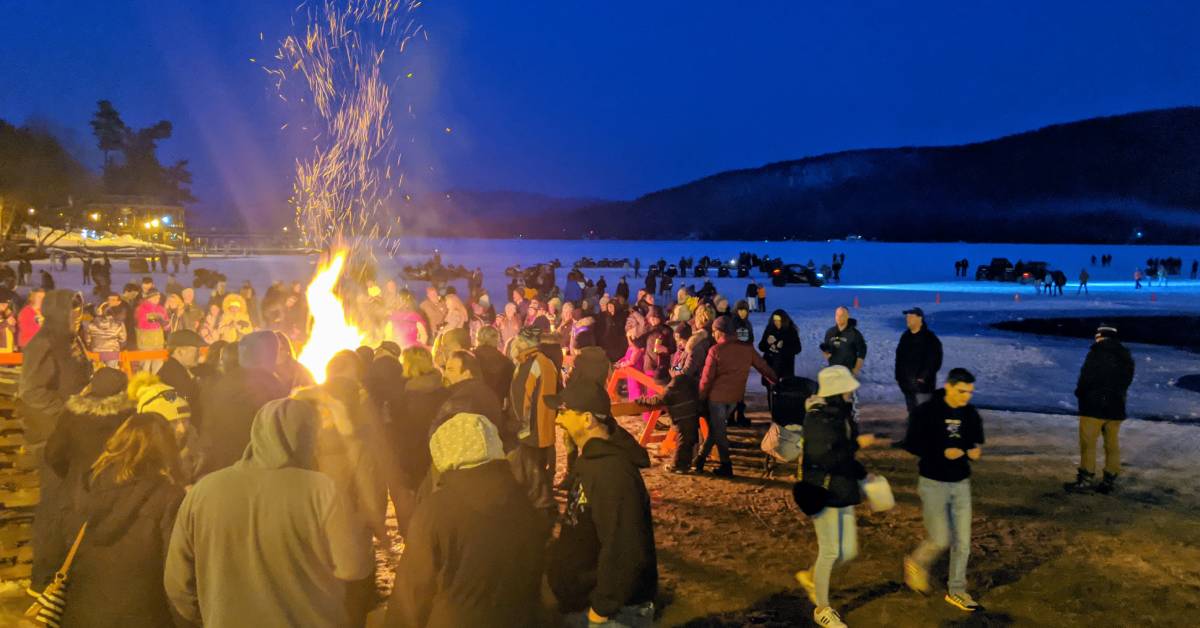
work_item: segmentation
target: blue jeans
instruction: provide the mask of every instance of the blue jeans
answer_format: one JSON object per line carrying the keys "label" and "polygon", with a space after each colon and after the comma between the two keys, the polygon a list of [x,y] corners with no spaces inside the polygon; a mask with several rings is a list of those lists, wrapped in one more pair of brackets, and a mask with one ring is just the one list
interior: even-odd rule
{"label": "blue jeans", "polygon": [[829,606],[829,589],[832,570],[837,565],[843,564],[857,558],[858,548],[854,506],[840,507],[826,507],[811,519],[819,542],[817,557],[812,569],[815,587],[816,607],[821,608]]}
{"label": "blue jeans", "polygon": [[950,552],[949,575],[947,587],[950,594],[966,593],[966,572],[970,550],[972,503],[969,479],[956,482],[942,482],[920,477],[918,483],[918,490],[923,506],[923,516],[927,537],[912,554],[911,559],[927,571],[942,553],[949,547]]}
{"label": "blue jeans", "polygon": [[652,628],[654,624],[654,606],[652,602],[639,605],[623,607],[616,615],[609,617],[608,621],[601,623],[594,623],[589,621],[587,611],[568,614],[564,619],[565,625],[569,628]]}
{"label": "blue jeans", "polygon": [[708,435],[696,460],[697,469],[704,464],[715,444],[717,449],[721,466],[732,466],[729,448],[729,443],[726,432],[727,420],[732,416],[737,403],[709,403]]}

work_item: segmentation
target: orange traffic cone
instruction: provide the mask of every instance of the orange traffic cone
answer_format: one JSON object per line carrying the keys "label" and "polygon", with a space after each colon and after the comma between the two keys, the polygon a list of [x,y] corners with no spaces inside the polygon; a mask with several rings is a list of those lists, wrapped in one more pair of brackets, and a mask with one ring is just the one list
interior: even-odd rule
{"label": "orange traffic cone", "polygon": [[860,306],[859,298],[856,295],[853,300],[853,307],[855,308],[859,308]]}
{"label": "orange traffic cone", "polygon": [[1019,293],[1014,293],[1014,302],[1020,302],[1020,297]]}
{"label": "orange traffic cone", "polygon": [[941,297],[940,293],[936,293],[935,296],[935,304],[940,304],[941,302]]}

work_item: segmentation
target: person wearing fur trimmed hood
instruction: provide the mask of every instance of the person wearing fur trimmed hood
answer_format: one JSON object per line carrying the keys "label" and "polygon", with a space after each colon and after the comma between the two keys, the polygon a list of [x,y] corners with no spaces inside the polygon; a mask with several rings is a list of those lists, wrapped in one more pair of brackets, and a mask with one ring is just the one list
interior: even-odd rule
{"label": "person wearing fur trimmed hood", "polygon": [[236,342],[254,330],[250,314],[247,309],[246,300],[239,294],[228,294],[223,298],[221,316],[216,332],[217,338],[229,342]]}
{"label": "person wearing fur trimmed hood", "polygon": [[548,523],[538,515],[510,471],[497,429],[488,418],[461,412],[440,425],[427,442],[435,469],[440,475],[440,488],[418,505],[405,538],[406,549],[398,565],[395,582],[383,625],[389,627],[454,628],[460,626],[498,627],[542,625],[540,591]]}
{"label": "person wearing fur trimmed hood", "polygon": [[129,380],[121,371],[106,367],[98,370],[83,392],[67,398],[62,416],[46,444],[45,453],[46,462],[60,482],[56,491],[43,497],[34,520],[35,535],[42,532],[49,543],[46,547],[35,549],[32,584],[39,591],[48,583],[61,563],[72,539],[73,532],[83,521],[72,518],[87,492],[87,478],[93,464],[103,451],[105,442],[134,411],[134,405],[127,395],[126,386]]}

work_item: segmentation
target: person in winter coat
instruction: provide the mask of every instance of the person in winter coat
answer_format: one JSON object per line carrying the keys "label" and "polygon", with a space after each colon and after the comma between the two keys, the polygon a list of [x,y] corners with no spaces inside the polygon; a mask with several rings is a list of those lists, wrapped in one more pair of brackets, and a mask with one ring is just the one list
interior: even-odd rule
{"label": "person in winter coat", "polygon": [[734,332],[737,341],[749,344],[753,344],[755,335],[752,324],[748,317],[750,311],[748,303],[743,300],[736,303],[733,316]]}
{"label": "person in winter coat", "polygon": [[156,413],[167,421],[175,440],[180,471],[179,479],[186,485],[191,485],[200,475],[204,467],[205,448],[192,421],[192,408],[187,399],[177,390],[162,381],[157,375],[146,372],[139,372],[128,384],[128,395],[134,402],[137,413]]}
{"label": "person in winter coat", "polygon": [[127,377],[121,371],[105,367],[99,370],[82,392],[67,399],[62,416],[46,443],[44,452],[46,463],[54,473],[56,489],[52,493],[43,495],[33,524],[36,535],[48,540],[49,544],[35,553],[33,585],[39,590],[47,584],[61,563],[72,540],[71,536],[82,522],[72,518],[86,494],[88,476],[93,464],[103,451],[105,442],[135,410],[126,392]]}
{"label": "person in winter coat", "polygon": [[222,309],[219,324],[215,332],[218,338],[227,342],[236,342],[255,330],[244,297],[239,294],[229,294],[222,300]]}
{"label": "person in winter coat", "polygon": [[918,485],[927,537],[904,562],[905,583],[913,590],[923,594],[930,593],[929,570],[947,547],[950,551],[949,577],[945,602],[969,613],[981,608],[966,591],[966,568],[970,550],[972,506],[970,475],[970,462],[981,459],[984,436],[982,420],[970,401],[974,391],[974,377],[967,369],[955,368],[949,372],[944,388],[910,414],[911,419],[904,442],[906,450],[920,458]]}
{"label": "person in winter coat", "polygon": [[[161,295],[157,290],[152,288],[137,308],[135,314],[137,321],[137,342],[139,350],[145,351],[160,350],[165,347],[165,327],[168,320],[167,312],[160,303]],[[162,360],[149,360],[142,363],[142,369],[155,373],[162,364]]]}
{"label": "person in winter coat", "polygon": [[44,320],[42,312],[43,305],[46,295],[46,291],[39,288],[31,291],[25,306],[21,308],[18,314],[18,344],[23,351],[40,329]]}
{"label": "person in winter coat", "polygon": [[[317,409],[319,418],[315,453],[316,465],[314,469],[330,477],[348,507],[354,526],[350,532],[359,536],[360,545],[365,548],[365,560],[374,565],[371,538],[386,539],[387,482],[393,475],[389,453],[383,441],[383,428],[361,385],[364,369],[361,358],[352,351],[344,350],[334,355],[326,366],[326,378],[324,383],[294,391],[292,398],[310,402]],[[345,604],[350,626],[362,626],[373,603],[374,577],[370,575],[346,583]]]}
{"label": "person in winter coat", "polygon": [[389,315],[390,333],[386,336],[399,344],[402,350],[419,345],[427,346],[431,344],[433,339],[428,322],[422,313],[417,309],[414,298],[408,290],[402,290],[397,293],[398,308]]}
{"label": "person in winter coat", "polygon": [[251,427],[258,410],[268,401],[285,397],[289,391],[273,373],[278,356],[278,340],[273,332],[263,331],[250,334],[237,343],[237,366],[224,371],[214,382],[202,386],[200,395],[202,413],[198,428],[208,448],[204,469],[206,473],[221,469],[237,462],[250,442]]}
{"label": "person in winter coat", "polygon": [[917,307],[904,311],[907,329],[901,336],[897,346],[895,360],[895,378],[905,400],[907,411],[911,415],[915,408],[931,399],[936,385],[937,375],[942,365],[943,353],[941,342],[925,323],[923,310]]}
{"label": "person in winter coat", "polygon": [[440,488],[417,506],[405,538],[405,551],[396,569],[396,577],[384,622],[384,627],[456,628],[462,626],[497,627],[542,625],[540,595],[547,522],[538,515],[511,474],[496,427],[483,416],[461,413],[442,424],[428,440],[433,462],[440,476]]}
{"label": "person in winter coat", "polygon": [[673,330],[666,325],[660,308],[655,306],[650,308],[646,316],[647,330],[638,342],[644,349],[641,370],[659,382],[667,382],[670,378],[670,369],[671,359],[676,350]]}
{"label": "person in winter coat", "polygon": [[[40,501],[35,513],[32,544],[35,559],[34,584],[48,582],[57,567],[50,556],[57,552],[59,532],[55,519],[57,507],[61,502],[59,477],[47,462],[45,448],[48,439],[55,431],[68,399],[85,388],[92,374],[92,368],[78,335],[81,317],[81,298],[77,293],[64,290],[48,293],[42,308],[44,323],[25,348],[23,365],[20,372],[17,394],[17,411],[25,427],[25,447],[39,462]],[[39,561],[38,555],[47,557],[49,561]]]}
{"label": "person in winter coat", "polygon": [[100,354],[100,361],[112,368],[119,368],[120,364],[119,355],[127,339],[127,334],[123,320],[114,315],[108,303],[103,303],[96,309],[96,315],[88,324],[89,351]]}
{"label": "person in winter coat", "polygon": [[345,583],[365,578],[371,570],[370,552],[332,478],[314,470],[319,415],[309,402],[292,399],[276,399],[263,406],[254,419],[249,446],[238,463],[203,477],[185,496],[172,531],[163,580],[172,607],[186,621],[212,628],[243,627],[251,617],[253,625],[265,628],[299,626],[336,628],[348,624],[343,604]]}
{"label": "person in winter coat", "polygon": [[426,298],[419,306],[429,324],[431,335],[436,334],[440,329],[447,315],[447,309],[436,287],[430,285],[426,290]]}
{"label": "person in winter coat", "polygon": [[629,302],[630,290],[625,276],[622,276],[618,284],[615,289],[615,295],[627,302]]}
{"label": "person in winter coat", "polygon": [[556,422],[581,451],[571,476],[559,536],[551,545],[547,579],[569,626],[596,625],[611,621],[616,625],[643,628],[652,626],[658,574],[650,500],[640,470],[649,467],[649,456],[633,437],[612,419],[610,399],[602,387],[582,382],[569,384],[560,395],[547,401],[558,410]]}
{"label": "person in winter coat", "polygon": [[495,327],[483,327],[478,332],[473,352],[481,366],[483,379],[498,397],[504,400],[508,395],[515,368],[514,362],[499,350],[500,333]]}
{"label": "person in winter coat", "polygon": [[500,331],[501,341],[499,347],[506,350],[510,341],[520,332],[523,322],[520,317],[517,306],[513,303],[509,302],[504,306],[504,315],[497,318],[495,326]]}
{"label": "person in winter coat", "polygon": [[720,317],[714,322],[713,331],[716,344],[709,350],[700,380],[700,397],[709,401],[709,433],[694,464],[696,472],[703,472],[704,466],[713,447],[717,447],[720,463],[714,474],[720,477],[734,477],[726,432],[726,426],[738,403],[743,401],[750,368],[754,368],[770,382],[778,381],[775,373],[751,345],[736,341],[731,317]]}
{"label": "person in winter coat", "polygon": [[208,305],[208,311],[200,327],[199,332],[206,343],[211,344],[219,341],[224,342],[229,342],[222,339],[220,333],[220,328],[222,311],[220,305],[214,304]]}
{"label": "person in winter coat", "polygon": [[16,342],[18,330],[16,317],[13,310],[12,302],[5,300],[0,300],[0,353],[13,353],[17,351],[17,342]]}
{"label": "person in winter coat", "polygon": [[207,345],[197,332],[186,330],[180,330],[171,333],[167,340],[169,356],[157,373],[160,380],[183,395],[192,406],[193,413],[199,415],[199,387],[197,375],[192,371],[200,366],[200,349]]}
{"label": "person in winter coat", "polygon": [[[529,500],[536,509],[551,516],[557,514],[557,506],[552,492],[556,465],[556,434],[554,425],[557,409],[547,403],[545,396],[557,394],[562,385],[559,370],[542,349],[536,336],[524,333],[513,340],[510,348],[516,366],[508,394],[509,407],[518,424],[519,444],[512,455],[513,470],[520,484],[526,489]],[[546,519],[553,522],[553,516]]]}
{"label": "person in winter coat", "polygon": [[860,373],[867,351],[867,344],[864,338],[857,328],[857,320],[850,318],[848,309],[844,307],[838,307],[835,312],[835,325],[827,330],[821,348],[830,366],[837,365],[845,366],[856,375]]}
{"label": "person in winter coat", "polygon": [[856,459],[856,451],[872,444],[874,440],[871,435],[860,435],[854,412],[852,394],[860,386],[849,369],[841,365],[834,365],[821,370],[818,375],[819,392],[807,401],[803,428],[804,438],[799,481],[794,489],[794,495],[804,511],[809,514],[818,540],[817,558],[811,568],[796,573],[795,577],[814,605],[814,622],[820,626],[845,628],[839,614],[830,606],[829,592],[832,570],[836,565],[848,563],[857,556],[858,548],[854,506],[861,502],[859,482],[867,476],[865,469]]}
{"label": "person in winter coat", "polygon": [[[1120,470],[1120,449],[1118,435],[1121,424],[1126,417],[1126,405],[1127,391],[1133,380],[1135,367],[1129,351],[1118,340],[1116,327],[1102,324],[1096,331],[1095,339],[1082,366],[1075,391],[1078,401],[1079,423],[1080,462],[1076,481],[1064,486],[1070,492],[1086,492],[1094,490],[1106,494],[1113,492]],[[1103,435],[1105,458],[1103,479],[1098,485],[1095,481],[1096,461],[1096,439]]]}
{"label": "person in winter coat", "polygon": [[613,362],[620,361],[628,350],[629,342],[625,332],[625,328],[629,312],[624,308],[624,301],[608,301],[598,320],[603,322],[603,335],[601,343],[609,360]]}
{"label": "person in winter coat", "polygon": [[506,451],[510,451],[516,446],[517,434],[503,409],[502,402],[482,378],[482,370],[477,359],[467,351],[461,350],[451,354],[447,360],[443,372],[443,378],[449,394],[445,402],[439,407],[431,427],[431,434],[443,422],[461,412],[483,415],[493,422],[505,443]]}
{"label": "person in winter coat", "polygon": [[[783,309],[778,309],[772,312],[770,321],[764,330],[757,349],[762,353],[764,359],[780,379],[795,376],[795,358],[802,350],[802,346],[799,336],[798,329],[788,314]],[[768,384],[764,378],[764,387]],[[770,391],[768,387],[768,399]]]}
{"label": "person in winter coat", "polygon": [[443,385],[442,374],[434,367],[431,352],[419,345],[403,350],[402,359],[405,383],[398,407],[391,410],[392,421],[387,428],[388,440],[397,468],[401,490],[392,491],[393,504],[397,513],[397,519],[402,530],[406,528],[413,513],[415,495],[430,470],[431,464],[428,440],[437,411],[450,395]]}
{"label": "person in winter coat", "polygon": [[177,625],[163,583],[163,572],[171,533],[184,491],[175,442],[163,418],[154,414],[136,414],[125,420],[103,446],[102,452],[87,473],[88,493],[78,507],[78,519],[88,523],[69,573],[70,591],[61,624],[63,628],[103,628]]}
{"label": "person in winter coat", "polygon": [[464,329],[467,327],[470,315],[465,305],[458,295],[453,293],[449,293],[444,296],[443,305],[445,309],[445,316],[443,320],[443,329]]}
{"label": "person in winter coat", "polygon": [[647,406],[665,405],[673,425],[680,438],[676,445],[674,460],[664,467],[668,472],[678,474],[687,474],[692,471],[691,465],[699,437],[699,423],[702,412],[702,403],[700,397],[698,372],[685,368],[688,358],[687,344],[690,340],[690,327],[680,322],[676,328],[676,341],[679,348],[674,357],[671,371],[672,379],[661,394],[641,399],[637,402]]}

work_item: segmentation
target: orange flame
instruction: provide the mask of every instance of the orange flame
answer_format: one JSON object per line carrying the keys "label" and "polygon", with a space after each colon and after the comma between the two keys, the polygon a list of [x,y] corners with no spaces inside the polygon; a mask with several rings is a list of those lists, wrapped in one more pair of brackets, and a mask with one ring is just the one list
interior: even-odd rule
{"label": "orange flame", "polygon": [[341,275],[346,259],[346,251],[336,253],[331,261],[318,267],[318,271],[306,291],[306,298],[313,321],[308,340],[297,359],[310,373],[318,384],[324,383],[326,376],[326,365],[336,353],[342,350],[354,350],[362,344],[365,334],[347,320],[342,302],[333,291]]}

